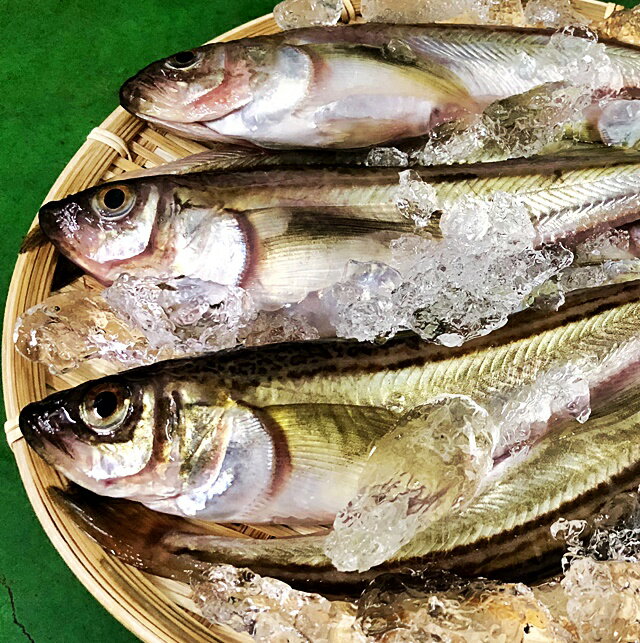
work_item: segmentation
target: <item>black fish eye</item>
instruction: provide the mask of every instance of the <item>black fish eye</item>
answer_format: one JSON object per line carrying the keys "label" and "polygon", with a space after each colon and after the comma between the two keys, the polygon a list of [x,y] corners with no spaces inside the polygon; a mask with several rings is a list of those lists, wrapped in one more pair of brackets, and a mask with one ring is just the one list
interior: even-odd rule
{"label": "black fish eye", "polygon": [[113,415],[118,408],[118,396],[112,391],[103,391],[98,394],[93,401],[93,409],[100,418],[107,419]]}
{"label": "black fish eye", "polygon": [[129,390],[125,385],[113,381],[98,384],[90,389],[86,394],[80,408],[81,419],[91,430],[98,434],[108,434],[120,427],[127,417],[131,404],[131,396]]}
{"label": "black fish eye", "polygon": [[200,58],[200,53],[192,50],[180,52],[166,60],[166,65],[170,68],[178,70],[182,69],[186,69],[194,65]]}
{"label": "black fish eye", "polygon": [[125,200],[125,194],[123,190],[119,188],[114,188],[107,191],[104,196],[104,202],[106,207],[110,209],[117,209],[122,206]]}
{"label": "black fish eye", "polygon": [[125,216],[131,209],[135,202],[135,193],[127,184],[111,186],[105,186],[95,195],[93,203],[95,209],[101,217],[111,220],[116,220]]}

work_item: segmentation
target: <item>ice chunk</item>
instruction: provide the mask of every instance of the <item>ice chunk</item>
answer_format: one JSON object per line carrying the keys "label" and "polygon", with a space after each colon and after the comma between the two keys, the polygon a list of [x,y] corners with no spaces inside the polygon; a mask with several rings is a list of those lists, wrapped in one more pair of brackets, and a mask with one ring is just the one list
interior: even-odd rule
{"label": "ice chunk", "polygon": [[330,320],[338,336],[353,338],[363,341],[394,335],[398,328],[397,312],[393,294],[402,282],[402,277],[398,271],[384,264],[376,262],[366,263],[351,261],[346,268],[344,281],[322,292],[322,300],[329,314]]}
{"label": "ice chunk", "polygon": [[451,395],[438,398],[431,403],[411,411],[400,419],[395,429],[376,443],[361,477],[359,494],[337,515],[325,550],[337,569],[364,571],[387,560],[429,523],[472,499],[493,463],[492,455],[497,439],[497,428],[484,409],[467,397]]}
{"label": "ice chunk", "polygon": [[291,341],[300,341],[317,339],[321,336],[317,328],[313,326],[303,314],[295,314],[285,311],[261,311],[257,315],[240,334],[243,344],[247,346],[256,346]]}
{"label": "ice chunk", "polygon": [[[575,364],[541,373],[533,383],[505,397],[493,396],[483,408],[466,396],[446,395],[401,416],[396,427],[376,443],[360,479],[358,493],[336,517],[325,551],[337,569],[365,571],[390,559],[398,550],[432,522],[462,507],[473,499],[481,489],[496,482],[512,463],[525,456],[531,443],[537,440],[555,423],[567,417],[584,423],[590,415],[590,392],[587,380]],[[402,400],[393,399],[392,410],[402,409]]]}
{"label": "ice chunk", "polygon": [[631,44],[640,45],[640,7],[635,7],[631,9],[621,9],[613,13],[608,19],[604,20],[598,25],[598,29],[601,34],[609,38],[613,38]]}
{"label": "ice chunk", "polygon": [[574,247],[575,259],[572,264],[558,274],[556,284],[557,290],[563,297],[572,292],[618,283],[640,279],[640,260],[637,256],[637,246],[629,231],[624,229],[613,229],[594,235]]}
{"label": "ice chunk", "polygon": [[371,149],[365,161],[365,166],[378,167],[406,167],[409,163],[409,157],[407,153],[393,147],[378,147]]}
{"label": "ice chunk", "polygon": [[522,584],[505,584],[482,579],[472,580],[462,579],[450,573],[441,571],[433,574],[399,575],[386,574],[377,578],[365,591],[358,602],[358,621],[368,641],[400,642],[419,641],[444,641],[453,642],[498,641],[502,643],[521,643],[524,632],[529,632],[532,640],[561,642],[571,640],[569,634],[554,622],[548,608],[535,597],[531,589]]}
{"label": "ice chunk", "polygon": [[239,341],[239,331],[255,318],[256,312],[248,293],[241,288],[221,285],[187,277],[166,279],[151,277],[135,277],[125,274],[104,291],[103,296],[109,305],[134,328],[139,329],[147,338],[151,346],[157,349],[169,347],[177,354],[197,354],[235,346]]}
{"label": "ice chunk", "polygon": [[476,7],[476,0],[453,0],[452,2],[444,3],[437,0],[425,0],[419,3],[412,0],[362,0],[361,11],[364,21],[369,22],[404,23],[411,24],[426,23],[449,20],[473,12]]}
{"label": "ice chunk", "polygon": [[631,253],[631,240],[629,231],[622,229],[610,229],[588,238],[581,243],[576,245],[575,249],[576,261],[579,263],[583,263],[606,260],[614,260],[627,259],[633,256]]}
{"label": "ice chunk", "polygon": [[622,641],[638,640],[640,633],[640,506],[638,492],[628,492],[617,495],[605,505],[599,513],[588,520],[571,520],[559,519],[551,528],[552,537],[564,541],[567,551],[563,559],[565,574],[559,585],[564,595],[559,595],[557,586],[540,587],[539,595],[554,611],[558,616],[566,619],[579,641]]}
{"label": "ice chunk", "polygon": [[336,25],[340,18],[343,7],[342,0],[284,0],[275,6],[273,12],[275,20],[279,27],[284,30],[314,26],[329,26]]}
{"label": "ice chunk", "polygon": [[239,632],[249,633],[255,641],[267,643],[289,643],[310,641],[325,642],[333,641],[364,642],[365,638],[355,623],[355,607],[348,602],[330,601],[319,595],[294,590],[282,581],[260,576],[247,569],[239,569],[229,565],[215,565],[209,570],[204,578],[200,578],[192,584],[193,597],[204,617],[215,623],[222,623]]}
{"label": "ice chunk", "polygon": [[600,511],[589,520],[566,520],[562,517],[551,526],[551,534],[555,539],[563,541],[567,550],[564,559],[564,564],[567,568],[574,559],[586,557],[602,560],[609,560],[635,562],[640,561],[640,499],[637,492],[626,492],[613,497]]}
{"label": "ice chunk", "polygon": [[576,559],[567,572],[561,584],[567,596],[567,616],[573,622],[580,641],[604,641],[619,642],[636,641],[640,639],[640,564],[621,561],[597,561],[588,557]]}
{"label": "ice chunk", "polygon": [[524,18],[527,25],[537,27],[547,27],[560,28],[570,25],[585,25],[589,24],[589,20],[577,11],[569,0],[529,0],[524,9]]}
{"label": "ice chunk", "polygon": [[468,23],[484,24],[489,23],[493,24],[522,25],[524,21],[521,0],[454,0],[450,2],[443,2],[439,0],[425,0],[418,2],[407,0],[362,0],[361,11],[363,18],[366,22],[378,22],[414,24],[456,20]]}
{"label": "ice chunk", "polygon": [[439,209],[437,193],[434,187],[428,183],[424,182],[414,170],[406,170],[399,173],[400,183],[399,189],[397,190],[395,200],[396,206],[402,215],[409,219],[413,220],[414,224],[419,228],[427,226],[433,214]]}
{"label": "ice chunk", "polygon": [[143,334],[132,328],[113,312],[107,303],[98,293],[76,292],[63,292],[50,297],[46,301],[31,308],[18,318],[14,333],[14,342],[18,351],[28,359],[45,364],[53,374],[60,374],[77,367],[87,359],[104,359],[127,367],[131,367],[147,363],[154,359],[155,353],[149,346]]}
{"label": "ice chunk", "polygon": [[557,145],[576,121],[581,119],[582,111],[592,101],[584,89],[564,82],[557,82],[543,85],[523,94],[491,104],[483,113],[468,123],[447,123],[435,129],[424,146],[412,153],[411,161],[426,165],[481,162],[505,160],[518,157],[527,157],[542,153]]}
{"label": "ice chunk", "polygon": [[322,335],[303,313],[296,308],[256,312],[242,289],[227,289],[211,283],[188,279],[167,280],[126,276],[102,293],[84,290],[72,290],[56,294],[26,312],[17,320],[14,336],[15,347],[25,358],[45,364],[53,374],[58,374],[77,367],[88,360],[101,359],[101,368],[112,366],[118,370],[166,359],[192,356],[238,345],[260,345],[279,342],[317,339]]}
{"label": "ice chunk", "polygon": [[503,643],[520,643],[524,630],[531,635],[532,640],[571,641],[567,632],[554,623],[546,606],[536,598],[531,590],[522,584],[505,584],[482,579],[466,580],[447,572],[379,576],[364,592],[356,604],[340,601],[329,601],[320,595],[297,591],[280,581],[260,576],[246,569],[237,569],[228,565],[217,565],[192,584],[193,597],[203,616],[215,624],[222,623],[261,642],[290,643],[308,641],[327,643],[334,641],[349,643],[388,643],[406,641],[499,641]]}
{"label": "ice chunk", "polygon": [[611,100],[604,108],[598,120],[598,131],[603,142],[608,145],[615,145],[625,147],[635,147],[640,141],[640,100],[634,99],[621,99],[619,100]]}
{"label": "ice chunk", "polygon": [[581,423],[585,423],[591,414],[589,384],[580,368],[574,364],[562,368],[554,369],[540,375],[532,385],[523,387],[508,398],[494,397],[490,410],[500,425],[499,440],[494,453],[495,458],[518,451],[546,431],[551,419],[574,418]]}
{"label": "ice chunk", "polygon": [[[546,152],[568,143],[562,140],[581,135],[584,121],[584,110],[593,103],[595,89],[608,86],[609,90],[605,95],[598,94],[599,104],[604,107],[622,85],[622,77],[619,69],[610,59],[603,44],[599,43],[594,33],[584,29],[578,33],[575,28],[568,28],[553,35],[542,53],[535,58],[523,52],[518,72],[525,78],[534,80],[543,74],[549,78],[549,68],[556,80],[535,87],[527,92],[498,101],[488,106],[483,113],[462,122],[446,123],[435,128],[424,146],[412,152],[410,162],[426,165],[476,162],[491,160],[495,161],[518,157],[526,157]],[[632,132],[621,134],[609,126],[611,137],[625,136],[623,142],[636,136]]]}
{"label": "ice chunk", "polygon": [[[535,233],[528,210],[518,198],[504,193],[497,193],[490,199],[463,197],[445,207],[432,201],[429,193],[427,197],[425,219],[432,216],[438,204],[444,212],[440,218],[441,240],[426,236],[409,235],[392,242],[393,268],[385,268],[380,264],[356,264],[341,283],[325,291],[322,296],[330,299],[329,315],[338,335],[363,340],[389,336],[401,329],[412,329],[427,340],[454,347],[503,326],[510,315],[526,306],[527,300],[536,289],[571,263],[572,253],[561,246],[534,248]],[[410,178],[413,192],[415,179]],[[419,210],[412,215],[419,217]]]}
{"label": "ice chunk", "polygon": [[598,42],[597,35],[589,30],[568,27],[553,34],[547,47],[538,64],[554,66],[562,76],[563,80],[576,86],[594,90],[607,86],[612,94],[623,86],[623,81],[620,69],[612,61],[608,55],[604,44]]}
{"label": "ice chunk", "polygon": [[573,265],[562,271],[557,280],[557,286],[564,295],[569,293],[617,283],[621,283],[640,279],[640,259],[605,261],[601,264],[587,265]]}

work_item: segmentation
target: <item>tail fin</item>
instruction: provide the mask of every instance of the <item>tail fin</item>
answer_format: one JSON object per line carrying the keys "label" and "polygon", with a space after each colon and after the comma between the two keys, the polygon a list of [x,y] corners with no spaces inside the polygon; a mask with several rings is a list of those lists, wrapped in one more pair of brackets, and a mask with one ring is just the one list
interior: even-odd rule
{"label": "tail fin", "polygon": [[40,225],[35,225],[27,234],[23,240],[18,254],[23,254],[31,251],[50,243],[50,241],[44,233]]}

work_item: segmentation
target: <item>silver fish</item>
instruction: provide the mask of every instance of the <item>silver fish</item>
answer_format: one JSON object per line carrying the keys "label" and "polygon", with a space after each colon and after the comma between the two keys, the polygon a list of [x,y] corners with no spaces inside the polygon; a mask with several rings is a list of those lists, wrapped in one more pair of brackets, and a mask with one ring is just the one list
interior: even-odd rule
{"label": "silver fish", "polygon": [[[208,45],[173,55],[148,66],[124,84],[120,92],[121,104],[133,114],[194,139],[252,144],[264,147],[310,147],[353,148],[384,144],[429,133],[434,127],[481,113],[488,105],[544,85],[565,80],[556,60],[549,60],[548,46],[553,30],[447,25],[427,25],[423,26],[368,24],[329,28],[300,29],[279,34]],[[640,54],[637,48],[612,41],[605,47],[613,69],[595,90],[601,93],[637,88],[640,81]],[[566,53],[567,62],[576,54]]]}
{"label": "silver fish", "polygon": [[[525,572],[534,574],[548,571],[548,555],[560,546],[549,535],[549,526],[560,516],[582,518],[594,513],[610,496],[638,484],[640,477],[640,447],[636,438],[640,417],[638,389],[638,360],[640,356],[640,310],[637,287],[597,303],[586,304],[552,318],[534,320],[527,326],[501,330],[497,335],[448,352],[400,338],[382,347],[325,342],[249,351],[209,359],[225,391],[261,418],[270,409],[298,408],[297,423],[312,435],[321,416],[335,418],[335,408],[357,407],[389,417],[387,405],[401,392],[409,409],[443,392],[468,395],[482,403],[496,395],[508,396],[559,365],[580,363],[591,390],[593,416],[584,424],[559,416],[533,441],[527,458],[515,458],[494,484],[486,487],[475,499],[422,530],[389,561],[365,574],[336,571],[324,553],[324,535],[304,536],[263,541],[211,536],[206,527],[177,521],[126,503],[114,504],[95,498],[87,502],[66,500],[75,518],[91,536],[127,560],[152,572],[179,578],[207,563],[226,562],[301,584],[357,585],[381,572],[432,565],[472,574],[522,578]],[[63,393],[23,412],[22,425],[28,440],[52,463],[77,479],[73,457],[79,438],[61,418],[61,411],[73,413],[72,398]],[[184,365],[165,365],[165,374],[176,374]],[[358,415],[348,421],[350,431],[357,431]],[[58,416],[48,413],[55,401]],[[256,486],[252,491],[259,496],[265,489]],[[235,509],[244,514],[244,502]],[[202,373],[205,360],[195,369]],[[115,490],[123,481],[113,480]]]}
{"label": "silver fish", "polygon": [[[382,347],[346,342],[309,342],[275,345],[153,365],[82,385],[26,407],[19,418],[23,434],[42,456],[76,482],[101,494],[138,500],[157,510],[215,520],[266,522],[281,520],[316,521],[331,518],[357,490],[358,478],[374,441],[395,428],[404,414],[444,394],[465,395],[485,406],[496,397],[504,400],[550,371],[573,364],[583,371],[595,401],[608,398],[635,369],[640,355],[640,305],[634,302],[613,307],[611,302],[586,304],[550,318],[535,319],[459,349],[437,348],[411,336],[393,339]],[[596,309],[595,313],[576,320],[576,313]],[[502,459],[506,447],[495,457]]]}
{"label": "silver fish", "polygon": [[[389,168],[293,169],[228,173],[190,173],[183,176],[157,176],[115,181],[45,205],[40,212],[40,227],[64,255],[107,285],[123,274],[169,277],[187,276],[247,289],[259,306],[276,308],[303,300],[309,294],[340,281],[349,260],[391,263],[390,241],[415,230],[396,205],[400,187],[397,170]],[[486,199],[501,191],[518,196],[530,211],[540,245],[559,242],[570,245],[596,231],[635,221],[640,203],[640,158],[635,152],[615,151],[595,145],[588,155],[569,153],[522,161],[417,169],[418,176],[435,187],[438,199],[445,209],[467,195]],[[440,233],[436,214],[426,230],[437,237]],[[175,170],[190,172],[186,161]]]}

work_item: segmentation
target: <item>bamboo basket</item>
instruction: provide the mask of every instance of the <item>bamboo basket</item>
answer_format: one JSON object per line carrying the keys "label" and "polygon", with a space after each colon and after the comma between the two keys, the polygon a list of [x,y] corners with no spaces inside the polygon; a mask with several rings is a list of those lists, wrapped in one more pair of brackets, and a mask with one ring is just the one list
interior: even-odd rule
{"label": "bamboo basket", "polygon": [[[67,564],[88,590],[110,613],[139,638],[147,643],[236,642],[250,640],[248,636],[236,633],[224,625],[213,625],[200,616],[185,585],[143,573],[122,563],[106,553],[59,512],[46,491],[50,485],[64,485],[64,479],[30,450],[20,433],[17,419],[21,408],[56,390],[64,389],[99,375],[95,370],[81,368],[66,375],[54,377],[42,367],[24,359],[14,350],[12,336],[17,316],[49,296],[57,259],[56,252],[50,244],[18,256],[8,294],[2,341],[2,377],[7,417],[6,436],[15,456],[21,477],[31,503],[46,533]],[[44,201],[58,199],[127,172],[157,165],[204,150],[204,146],[155,129],[118,107],[100,126],[92,131],[52,187]],[[271,14],[245,24],[218,37],[213,41],[223,41],[274,33],[278,28]],[[314,531],[279,526],[254,528],[219,526],[219,534],[262,538]],[[576,5],[585,16],[594,20],[608,17],[620,6],[593,0],[575,0]],[[358,20],[359,0],[345,0],[341,21],[346,23]],[[84,279],[84,287],[91,288],[90,280]]]}

